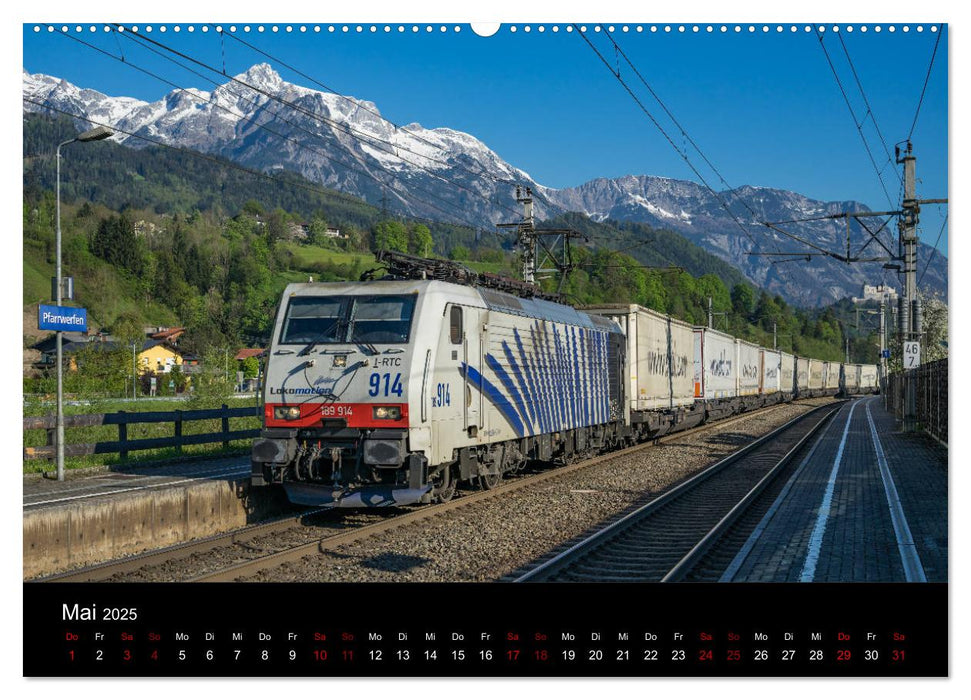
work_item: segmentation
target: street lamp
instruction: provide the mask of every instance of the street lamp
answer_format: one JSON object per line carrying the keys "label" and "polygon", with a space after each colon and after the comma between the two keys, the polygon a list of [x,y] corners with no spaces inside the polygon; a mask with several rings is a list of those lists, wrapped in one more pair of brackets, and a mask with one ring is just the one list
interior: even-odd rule
{"label": "street lamp", "polygon": [[[57,306],[61,306],[63,289],[61,243],[60,200],[60,148],[74,142],[83,142],[98,141],[112,136],[114,132],[105,126],[98,126],[58,145],[56,151],[56,265],[55,274],[56,302]],[[57,378],[56,451],[56,458],[57,480],[64,481],[64,433],[62,333],[59,329],[56,333]]]}

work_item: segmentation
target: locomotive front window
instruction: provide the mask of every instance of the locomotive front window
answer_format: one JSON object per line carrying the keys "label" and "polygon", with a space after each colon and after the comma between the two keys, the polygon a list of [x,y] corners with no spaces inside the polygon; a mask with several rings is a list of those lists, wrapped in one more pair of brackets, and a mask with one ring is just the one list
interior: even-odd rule
{"label": "locomotive front window", "polygon": [[344,333],[343,322],[348,304],[348,297],[333,296],[331,297],[294,297],[290,301],[281,336],[281,344],[331,343],[342,342]]}
{"label": "locomotive front window", "polygon": [[281,334],[280,344],[385,343],[404,343],[408,341],[413,313],[416,299],[414,295],[363,295],[357,296],[296,297],[291,299]]}
{"label": "locomotive front window", "polygon": [[415,295],[406,296],[386,296],[354,297],[350,321],[350,342],[383,343],[406,343],[408,339],[415,302]]}

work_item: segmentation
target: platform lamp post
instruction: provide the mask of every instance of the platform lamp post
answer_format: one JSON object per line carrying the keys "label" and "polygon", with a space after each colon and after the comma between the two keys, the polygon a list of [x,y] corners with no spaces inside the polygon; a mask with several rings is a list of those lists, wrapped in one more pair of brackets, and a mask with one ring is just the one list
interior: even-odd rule
{"label": "platform lamp post", "polygon": [[[56,244],[55,299],[57,306],[61,306],[63,299],[62,255],[62,242],[60,211],[60,178],[61,148],[75,142],[83,142],[98,141],[112,136],[114,132],[105,126],[98,126],[58,145],[56,149]],[[64,430],[63,395],[63,376],[62,331],[58,330],[56,334],[57,380],[56,451],[56,458],[57,480],[64,481]]]}

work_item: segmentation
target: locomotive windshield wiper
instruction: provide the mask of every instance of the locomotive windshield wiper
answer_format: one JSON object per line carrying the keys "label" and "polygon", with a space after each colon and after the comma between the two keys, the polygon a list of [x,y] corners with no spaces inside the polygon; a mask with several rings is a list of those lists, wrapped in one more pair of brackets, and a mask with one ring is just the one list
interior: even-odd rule
{"label": "locomotive windshield wiper", "polygon": [[[343,324],[339,319],[331,328],[319,333],[314,339],[310,341],[306,347],[298,353],[298,356],[305,356],[309,354],[320,344],[328,341],[333,342],[333,339],[340,338],[340,331]],[[329,333],[333,330],[333,334]]]}

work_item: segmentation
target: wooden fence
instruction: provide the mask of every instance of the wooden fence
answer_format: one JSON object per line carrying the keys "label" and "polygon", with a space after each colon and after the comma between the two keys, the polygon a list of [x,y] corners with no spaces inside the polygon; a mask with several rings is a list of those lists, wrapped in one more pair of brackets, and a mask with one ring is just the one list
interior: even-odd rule
{"label": "wooden fence", "polygon": [[[259,433],[259,429],[230,430],[229,418],[258,417],[262,414],[260,407],[229,408],[224,403],[221,408],[212,409],[136,412],[121,411],[114,413],[69,415],[64,417],[65,429],[117,425],[118,440],[90,443],[65,444],[64,455],[70,457],[103,454],[118,453],[123,461],[131,451],[167,448],[175,448],[179,450],[184,446],[221,442],[227,448],[231,441],[255,438]],[[23,430],[45,430],[47,434],[47,445],[24,448],[24,460],[55,458],[56,415],[23,418]],[[133,439],[128,439],[128,426],[134,424],[174,423],[174,436]],[[185,422],[221,419],[221,429],[217,432],[193,434],[182,434]]]}

